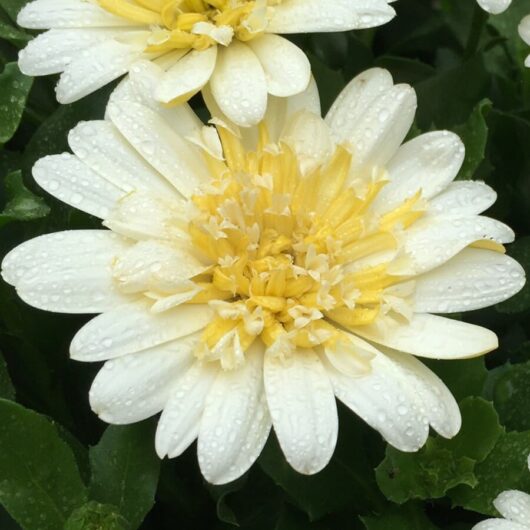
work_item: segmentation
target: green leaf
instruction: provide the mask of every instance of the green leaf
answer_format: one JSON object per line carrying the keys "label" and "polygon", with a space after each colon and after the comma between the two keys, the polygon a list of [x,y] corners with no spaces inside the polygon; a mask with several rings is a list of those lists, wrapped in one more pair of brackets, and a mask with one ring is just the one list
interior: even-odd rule
{"label": "green leaf", "polygon": [[418,110],[416,116],[416,121],[421,129],[428,130],[434,125],[439,128],[452,128],[455,124],[462,123],[467,120],[473,109],[482,99],[489,82],[489,78],[481,55],[477,55],[466,62],[448,70],[443,71],[432,77],[415,85],[418,98]]}
{"label": "green leaf", "polygon": [[471,179],[484,159],[488,135],[488,127],[485,119],[490,110],[492,105],[489,100],[482,100],[474,109],[468,120],[463,124],[454,128],[453,131],[458,134],[464,143],[466,151],[464,162],[457,177],[460,180],[467,180]]}
{"label": "green leaf", "polygon": [[[527,281],[521,291],[511,298],[496,306],[499,312],[511,314],[521,312],[530,308],[530,282]],[[527,278],[530,277],[530,235],[517,240],[507,248],[509,255],[519,262],[525,270]]]}
{"label": "green leaf", "polygon": [[14,43],[20,43],[24,44],[31,39],[30,35],[14,27],[10,24],[3,21],[0,17],[0,39],[5,39]]}
{"label": "green leaf", "polygon": [[400,504],[413,499],[430,499],[443,497],[447,491],[461,484],[473,486],[477,483],[474,473],[475,463],[483,460],[490,453],[502,432],[497,415],[491,404],[480,398],[468,398],[461,403],[463,425],[459,434],[449,441],[439,437],[429,439],[423,449],[416,453],[404,453],[388,445],[385,458],[376,470],[376,476],[379,487],[388,499]]}
{"label": "green leaf", "polygon": [[345,85],[344,77],[341,71],[332,69],[315,56],[308,53],[308,57],[311,63],[312,68],[312,72],[314,76],[319,90],[323,116],[325,114],[342,89]]}
{"label": "green leaf", "polygon": [[521,433],[515,432],[503,434],[487,458],[475,467],[475,475],[478,483],[475,487],[461,486],[449,493],[454,504],[487,515],[497,515],[496,511],[493,506],[493,501],[501,491],[517,489],[524,491],[530,491],[530,475],[527,462],[530,445],[530,430]]}
{"label": "green leaf", "polygon": [[12,400],[16,399],[15,398],[15,390],[11,381],[7,367],[6,363],[2,355],[0,353],[0,398]]}
{"label": "green leaf", "polygon": [[13,518],[26,530],[56,530],[62,528],[71,512],[86,502],[86,489],[81,479],[71,450],[61,439],[54,424],[46,418],[11,401],[0,400],[0,416],[2,420],[0,431],[0,501]]}
{"label": "green leaf", "polygon": [[447,361],[443,361],[426,359],[421,360],[442,379],[453,395],[458,402],[471,395],[481,395],[488,373],[482,356],[474,359],[470,359]]}
{"label": "green leaf", "polygon": [[19,126],[26,103],[28,95],[32,85],[33,79],[22,74],[19,69],[17,63],[12,62],[6,65],[3,72],[0,75],[0,144],[5,143],[12,138]]}
{"label": "green leaf", "polygon": [[372,516],[360,517],[367,530],[436,530],[437,527],[428,519],[421,506],[416,503],[409,503],[399,507],[392,506],[382,513],[376,516]]}
{"label": "green leaf", "polygon": [[50,210],[42,198],[35,195],[24,186],[21,171],[16,171],[9,174],[5,177],[5,183],[6,193],[9,199],[4,209],[0,214],[0,228],[11,221],[27,221],[41,218],[47,216]]}
{"label": "green leaf", "polygon": [[153,505],[158,481],[160,466],[160,461],[154,451],[154,435],[151,421],[127,426],[109,426],[106,430],[98,444],[90,449],[90,459],[92,474],[90,489],[91,498],[99,502],[116,506],[121,514],[129,521],[131,530],[137,528]]}
{"label": "green leaf", "polygon": [[91,501],[77,509],[72,513],[65,525],[64,530],[127,530],[129,523],[119,514],[114,506],[101,504]]}
{"label": "green leaf", "polygon": [[28,3],[28,0],[0,0],[0,7],[4,9],[11,19],[16,23],[17,16],[19,12],[26,3]]}
{"label": "green leaf", "polygon": [[[377,507],[383,501],[375,483],[372,466],[366,457],[358,458],[354,455],[367,453],[363,434],[368,428],[348,411],[341,416],[338,444],[332,459],[326,468],[315,475],[307,476],[297,473],[286,461],[275,437],[271,436],[259,459],[262,468],[293,500],[296,506],[307,514],[311,520],[316,520],[327,514],[349,507],[360,510]],[[372,430],[369,435],[374,435]]]}
{"label": "green leaf", "polygon": [[530,415],[528,412],[530,401],[530,362],[509,366],[496,381],[493,390],[493,395],[494,403],[503,424],[510,430],[514,430],[521,431],[530,430]]}

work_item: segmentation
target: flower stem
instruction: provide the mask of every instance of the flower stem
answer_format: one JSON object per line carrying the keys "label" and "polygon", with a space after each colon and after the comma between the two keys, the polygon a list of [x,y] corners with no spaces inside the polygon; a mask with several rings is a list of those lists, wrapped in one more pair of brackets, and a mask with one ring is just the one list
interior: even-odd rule
{"label": "flower stem", "polygon": [[464,59],[468,59],[475,54],[478,48],[485,24],[488,19],[488,14],[477,4],[475,5],[467,41],[464,52]]}

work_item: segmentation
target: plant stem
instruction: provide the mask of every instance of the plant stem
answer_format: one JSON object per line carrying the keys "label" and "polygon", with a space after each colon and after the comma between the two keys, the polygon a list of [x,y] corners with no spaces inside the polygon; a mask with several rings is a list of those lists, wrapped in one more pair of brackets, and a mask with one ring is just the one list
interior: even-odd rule
{"label": "plant stem", "polygon": [[468,59],[477,52],[482,34],[487,20],[488,20],[488,14],[477,4],[475,5],[467,41],[464,52],[464,59]]}

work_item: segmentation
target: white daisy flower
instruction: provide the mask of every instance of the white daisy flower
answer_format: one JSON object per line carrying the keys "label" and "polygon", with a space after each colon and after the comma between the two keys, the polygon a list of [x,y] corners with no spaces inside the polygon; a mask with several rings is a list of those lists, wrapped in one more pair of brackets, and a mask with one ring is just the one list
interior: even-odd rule
{"label": "white daisy flower", "polygon": [[[524,17],[519,25],[518,31],[520,36],[526,44],[530,45],[530,15],[526,15],[528,16]],[[528,55],[525,60],[525,66],[530,68],[530,55]]]}
{"label": "white daisy flower", "polygon": [[489,13],[494,14],[499,14],[505,11],[511,4],[512,0],[477,0],[480,7]]}
{"label": "white daisy flower", "polygon": [[70,352],[73,360],[106,362],[94,381],[90,394],[91,408],[105,421],[118,424],[136,422],[162,411],[155,440],[159,456],[177,457],[198,437],[198,458],[203,475],[212,483],[226,483],[242,475],[257,458],[273,426],[286,458],[297,471],[311,475],[322,469],[333,455],[338,427],[335,395],[401,451],[417,451],[426,441],[430,425],[444,437],[456,435],[462,422],[457,403],[439,378],[415,358],[462,359],[481,355],[497,347],[496,334],[478,326],[432,314],[473,310],[499,302],[515,294],[524,284],[524,269],[504,253],[503,244],[515,238],[510,227],[480,214],[494,202],[497,194],[483,182],[453,181],[465,156],[461,140],[451,132],[430,132],[401,145],[413,121],[417,99],[410,85],[394,85],[390,73],[377,68],[359,75],[342,92],[323,121],[314,81],[302,94],[287,99],[273,98],[260,127],[239,130],[217,111],[209,93],[205,93],[215,117],[205,128],[187,105],[165,109],[148,98],[152,85],[158,83],[157,72],[148,62],[142,74],[126,80],[110,99],[106,120],[80,123],[68,137],[73,153],[49,156],[38,161],[32,173],[39,184],[58,199],[100,218],[109,230],[76,230],[41,236],[16,247],[3,261],[3,276],[27,303],[45,310],[72,313],[103,313],[86,324],[73,339]]}
{"label": "white daisy flower", "polygon": [[[509,490],[501,493],[494,501],[494,506],[503,518],[501,519],[488,519],[474,526],[472,530],[530,530],[530,495],[521,491],[513,490]],[[530,455],[528,461],[528,466],[530,470]]]}
{"label": "white daisy flower", "polygon": [[160,103],[173,104],[186,101],[208,83],[218,104],[234,123],[244,126],[256,124],[264,117],[268,95],[287,97],[301,92],[307,87],[310,77],[310,64],[303,51],[279,34],[340,31],[378,26],[387,22],[396,14],[389,4],[391,0],[35,0],[23,8],[18,17],[18,24],[27,28],[48,30],[29,43],[19,56],[19,66],[23,73],[34,76],[62,73],[56,90],[58,102],[65,103],[76,101],[129,71],[139,59],[154,61],[163,73],[153,95]]}

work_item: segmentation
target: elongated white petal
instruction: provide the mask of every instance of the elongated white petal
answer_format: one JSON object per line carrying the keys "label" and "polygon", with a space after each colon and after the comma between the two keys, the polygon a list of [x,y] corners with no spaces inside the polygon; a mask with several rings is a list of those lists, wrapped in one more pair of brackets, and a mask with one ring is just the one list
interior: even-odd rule
{"label": "elongated white petal", "polygon": [[390,182],[382,189],[373,205],[374,211],[384,213],[397,207],[407,199],[413,196],[420,190],[423,198],[429,199],[442,191],[456,176],[464,160],[464,146],[459,137],[453,133],[445,131],[436,131],[419,136],[401,146],[387,166],[387,177]]}
{"label": "elongated white petal", "polygon": [[530,496],[529,494],[514,490],[509,490],[501,493],[494,501],[494,505],[498,512],[508,520],[528,526],[530,523]]}
{"label": "elongated white petal", "polygon": [[470,244],[480,241],[493,241],[497,243],[505,243],[513,241],[514,233],[508,226],[496,220],[482,216],[456,217],[445,217],[430,217],[419,221],[407,231],[407,234],[399,253],[389,269],[392,273],[400,275],[420,274],[438,267],[453,257]]}
{"label": "elongated white petal", "polygon": [[228,371],[221,371],[207,397],[198,438],[198,458],[202,473],[209,482],[216,484],[223,484],[239,478],[254,462],[259,455],[267,439],[271,423],[266,404],[263,383],[263,357],[264,347],[258,340],[245,353],[245,362],[239,369]]}
{"label": "elongated white petal", "polygon": [[115,16],[104,10],[96,4],[79,0],[36,0],[25,5],[19,13],[17,18],[17,22],[20,26],[33,29],[72,28],[126,26],[134,26],[134,24],[121,17]]}
{"label": "elongated white petal", "polygon": [[285,361],[271,355],[265,355],[264,376],[268,404],[276,434],[285,457],[294,469],[305,474],[314,474],[324,468],[331,458],[336,444],[338,428],[336,405],[331,384],[322,363],[312,350],[298,350],[292,357]]}
{"label": "elongated white petal", "polygon": [[90,167],[94,171],[125,192],[129,192],[140,189],[162,194],[177,195],[173,187],[151,166],[136,152],[119,132],[114,125],[106,121],[93,120],[89,122],[81,122],[69,132],[68,141],[71,148],[78,158]]}
{"label": "elongated white petal", "polygon": [[363,114],[373,103],[376,98],[391,89],[393,85],[393,80],[391,75],[387,70],[379,68],[372,68],[360,74],[350,81],[335,100],[328,112],[325,119],[339,141],[347,140],[351,136]]}
{"label": "elongated white petal", "polygon": [[184,375],[175,382],[175,386],[159,420],[155,442],[156,451],[160,458],[167,456],[171,458],[178,456],[198,437],[200,422],[203,412],[207,396],[220,370],[219,366],[209,363],[196,362]]}
{"label": "elongated white petal", "polygon": [[188,99],[201,89],[209,80],[215,68],[217,57],[217,46],[212,46],[206,50],[198,51],[194,50],[190,52],[183,57],[162,76],[160,84],[155,90],[155,98],[160,101],[167,103],[175,99],[184,97]]}
{"label": "elongated white petal", "polygon": [[185,197],[190,197],[201,183],[208,179],[205,163],[193,145],[186,141],[169,127],[167,123],[155,112],[146,106],[136,103],[120,102],[109,102],[108,113],[113,122],[130,144]]}
{"label": "elongated white petal", "polygon": [[449,216],[478,215],[482,213],[490,207],[495,202],[497,195],[493,189],[484,183],[479,181],[456,181],[449,184],[444,191],[429,201],[428,210],[429,214]]}
{"label": "elongated white petal", "polygon": [[526,44],[530,44],[530,15],[526,15],[522,20],[518,28],[519,34]]}
{"label": "elongated white petal", "polygon": [[395,14],[393,8],[389,6],[387,0],[358,1],[354,0],[290,0],[275,6],[272,17],[267,28],[269,33],[296,33],[319,32],[331,32],[374,27],[384,24],[392,19]]}
{"label": "elongated white petal", "polygon": [[118,28],[109,29],[95,28],[85,29],[53,29],[35,37],[19,54],[18,63],[20,69],[24,74],[32,76],[48,75],[62,72],[70,63],[74,57],[78,56],[83,51],[100,43],[103,39],[107,39],[120,34],[122,30]]}
{"label": "elongated white petal", "polygon": [[482,8],[489,13],[494,14],[499,14],[505,11],[510,5],[512,0],[476,0]]}
{"label": "elongated white petal", "polygon": [[518,292],[523,286],[525,282],[525,273],[520,264],[508,256],[494,251],[481,249],[467,248],[438,268],[416,278],[414,298],[414,308],[416,312],[448,313],[478,309],[493,305],[509,298]]}
{"label": "elongated white petal", "polygon": [[152,240],[138,242],[116,259],[113,271],[115,280],[123,291],[132,293],[136,292],[140,293],[152,291],[173,294],[183,281],[193,277],[205,271],[207,267],[191,254],[190,249],[177,243]]}
{"label": "elongated white petal", "polygon": [[185,305],[160,313],[153,313],[149,311],[149,302],[141,300],[134,303],[120,306],[93,319],[80,329],[74,337],[70,346],[70,354],[72,358],[81,361],[101,361],[144,350],[191,334],[205,327],[212,318],[212,311],[206,305]]}
{"label": "elongated white petal", "polygon": [[104,421],[114,424],[128,424],[143,420],[161,411],[169,398],[171,392],[179,378],[190,368],[195,359],[192,353],[200,338],[200,332],[141,352],[123,356],[106,362],[95,378],[90,390],[89,396],[91,408]]}
{"label": "elongated white petal", "polygon": [[266,76],[268,92],[272,95],[280,97],[285,97],[300,93],[306,89],[310,81],[311,71],[309,60],[302,50],[286,39],[277,35],[266,34],[250,41],[249,45],[260,61]]}
{"label": "elongated white petal", "polygon": [[355,378],[349,377],[335,369],[324,357],[323,362],[329,377],[332,383],[335,395],[340,400],[370,425],[381,433],[384,438],[393,446],[403,451],[411,452],[416,451],[425,444],[428,434],[428,420],[421,411],[422,407],[406,373],[394,362],[370,346],[366,345],[363,347],[372,349],[374,356],[371,362],[371,369],[366,375]]}
{"label": "elongated white petal", "polygon": [[2,274],[4,279],[15,286],[20,297],[30,305],[50,311],[72,313],[96,313],[105,311],[129,301],[129,297],[125,296],[118,292],[112,278],[111,266],[113,259],[127,248],[128,243],[111,232],[104,230],[76,230],[44,235],[25,242],[7,254],[2,264]]}
{"label": "elongated white petal", "polygon": [[428,314],[414,314],[409,323],[403,323],[387,317],[381,317],[377,324],[353,327],[351,331],[360,336],[371,341],[396,350],[421,357],[440,359],[459,359],[470,358],[482,355],[497,348],[498,342],[496,335],[491,331],[482,327],[451,319]]}
{"label": "elongated white petal", "polygon": [[130,44],[113,40],[106,40],[91,48],[89,53],[82,53],[74,57],[64,70],[56,88],[57,100],[63,104],[72,103],[99,89],[127,72],[132,63],[142,55],[143,46],[135,44]]}
{"label": "elongated white petal", "polygon": [[32,172],[37,183],[45,190],[60,200],[78,209],[103,219],[115,206],[120,198],[124,195],[123,191],[96,173],[75,156],[65,153],[64,154],[47,156],[38,160],[34,166]]}
{"label": "elongated white petal", "polygon": [[267,104],[267,83],[263,69],[259,60],[249,46],[235,40],[230,46],[219,50],[217,62],[210,84],[212,94],[221,111],[235,124],[245,127],[257,124],[264,116]]}

